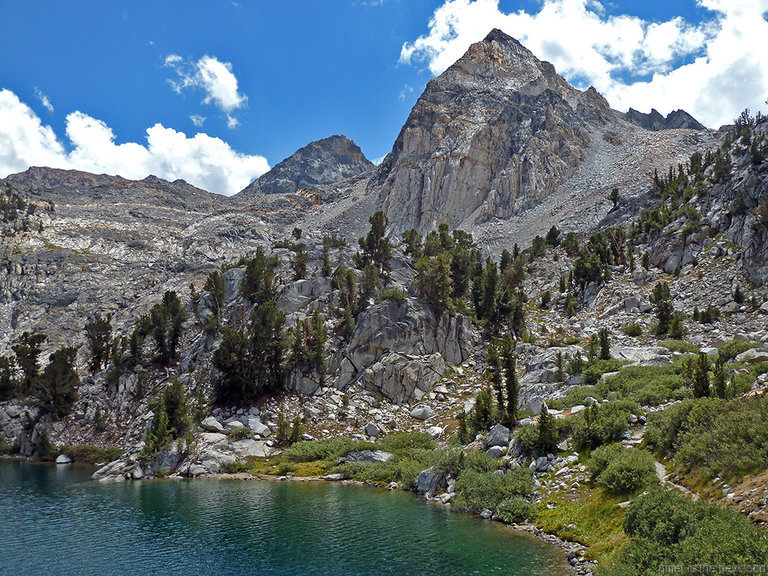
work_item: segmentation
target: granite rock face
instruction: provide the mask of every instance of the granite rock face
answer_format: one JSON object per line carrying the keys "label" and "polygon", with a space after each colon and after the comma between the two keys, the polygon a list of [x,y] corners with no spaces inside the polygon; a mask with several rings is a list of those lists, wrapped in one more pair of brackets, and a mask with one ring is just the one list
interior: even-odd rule
{"label": "granite rock face", "polygon": [[465,55],[438,77],[430,81],[402,129],[391,152],[382,163],[372,183],[378,189],[380,205],[389,213],[398,215],[398,227],[403,230],[413,227],[424,231],[444,221],[452,227],[493,218],[507,218],[523,204],[540,202],[570,175],[585,157],[589,138],[587,124],[604,124],[616,116],[602,96],[592,89],[582,92],[569,85],[549,63],[541,61],[514,39],[494,29],[484,40],[471,46]]}
{"label": "granite rock face", "polygon": [[241,191],[237,196],[244,199],[257,194],[293,194],[299,189],[342,181],[373,169],[374,165],[365,157],[361,150],[355,143],[344,136],[335,135],[324,139],[312,142],[281,162]]}

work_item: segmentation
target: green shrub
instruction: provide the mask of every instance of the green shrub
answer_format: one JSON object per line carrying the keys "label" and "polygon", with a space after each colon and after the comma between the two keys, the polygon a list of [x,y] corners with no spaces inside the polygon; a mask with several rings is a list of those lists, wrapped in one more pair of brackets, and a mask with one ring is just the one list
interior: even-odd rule
{"label": "green shrub", "polygon": [[616,359],[597,359],[591,362],[590,362],[583,372],[583,385],[593,385],[597,383],[603,374],[617,371],[627,362]]}
{"label": "green shrub", "polygon": [[467,452],[461,449],[450,449],[438,451],[438,458],[436,466],[443,472],[458,477],[464,470],[471,470],[477,472],[491,472],[497,470],[501,465],[499,460],[491,457],[484,452]]}
{"label": "green shrub", "polygon": [[319,440],[297,442],[291,445],[284,453],[284,457],[290,461],[295,462],[309,462],[319,460],[325,460],[332,461],[347,453],[357,450],[371,449],[375,449],[375,445],[369,442],[355,440],[348,437],[336,437]]}
{"label": "green shrub", "polygon": [[235,461],[222,463],[220,467],[219,472],[223,474],[232,474],[248,472],[249,468],[248,464],[240,460]]}
{"label": "green shrub", "polygon": [[631,540],[624,545],[615,556],[612,567],[603,573],[607,576],[647,576],[658,575],[660,566],[731,566],[737,564],[748,566],[762,566],[768,556],[768,534],[750,522],[748,518],[733,511],[702,502],[692,502],[675,491],[660,489],[655,489],[633,500],[627,512],[624,522],[624,530]]}
{"label": "green shrub", "polygon": [[502,501],[498,506],[497,512],[500,519],[506,523],[520,523],[525,522],[534,518],[534,507],[530,501],[520,496],[513,496]]}
{"label": "green shrub", "polygon": [[455,486],[455,494],[451,504],[458,509],[477,513],[484,509],[496,511],[503,500],[517,496],[530,496],[534,490],[533,473],[528,469],[517,468],[513,470],[486,472],[477,472],[473,470],[464,470],[457,479]]}
{"label": "green shrub", "polygon": [[390,288],[388,289],[384,289],[381,294],[382,299],[391,300],[401,305],[405,303],[407,295],[404,291],[394,288]]}
{"label": "green shrub", "polygon": [[380,442],[381,449],[392,453],[405,452],[416,449],[434,450],[436,447],[436,442],[427,433],[421,432],[397,432],[397,433],[386,435]]}
{"label": "green shrub", "polygon": [[629,323],[625,325],[620,329],[628,336],[633,337],[637,337],[642,335],[642,329],[640,325],[636,323]]}
{"label": "green shrub", "polygon": [[692,395],[692,391],[688,388],[682,375],[685,356],[670,364],[651,366],[637,366],[623,367],[618,374],[602,379],[597,386],[599,394],[594,397],[607,397],[614,392],[618,397],[631,399],[641,404],[657,405],[671,399],[683,399]]}
{"label": "green shrub", "polygon": [[296,463],[288,461],[283,461],[278,464],[277,472],[281,475],[293,475],[296,471],[297,467]]}
{"label": "green shrub", "polygon": [[637,405],[630,401],[614,401],[602,404],[596,404],[586,409],[579,414],[575,424],[573,436],[575,444],[581,448],[595,448],[603,444],[620,440],[623,433],[628,429],[630,414],[637,410]]}
{"label": "green shrub", "polygon": [[764,417],[768,410],[768,398],[754,396],[729,400],[706,398],[684,401],[663,411],[649,415],[646,437],[659,453],[670,456],[675,464],[684,471],[697,470],[705,480],[718,476],[724,478],[739,477],[764,470],[768,462],[768,420]]}
{"label": "green shrub", "polygon": [[736,338],[724,343],[718,348],[720,357],[726,362],[735,358],[735,357],[749,349],[753,348],[760,347],[761,343],[754,343],[744,339]]}
{"label": "green shrub", "polygon": [[612,444],[599,447],[592,453],[588,468],[593,482],[595,482],[607,491],[616,494],[623,494],[632,493],[657,481],[653,455],[643,450],[625,447],[621,444]]}
{"label": "green shrub", "polygon": [[673,352],[693,353],[697,353],[699,350],[699,348],[693,344],[682,340],[676,340],[668,340],[660,341],[659,345],[668,349]]}

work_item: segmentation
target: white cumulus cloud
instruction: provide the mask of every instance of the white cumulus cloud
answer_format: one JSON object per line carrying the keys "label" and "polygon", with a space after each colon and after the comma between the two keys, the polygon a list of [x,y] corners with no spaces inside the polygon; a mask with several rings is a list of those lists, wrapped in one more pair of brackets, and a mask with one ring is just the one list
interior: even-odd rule
{"label": "white cumulus cloud", "polygon": [[491,28],[497,27],[519,40],[537,56],[553,63],[561,74],[582,89],[593,84],[619,111],[633,107],[645,112],[654,107],[664,114],[681,107],[712,128],[731,121],[745,108],[763,109],[768,90],[768,67],[765,63],[765,40],[768,36],[768,23],[763,16],[768,10],[768,0],[696,0],[700,6],[710,11],[707,19],[694,25],[677,16],[664,22],[652,22],[630,15],[607,15],[602,4],[594,0],[543,0],[538,12],[502,12],[498,0],[446,0],[432,15],[427,33],[402,46],[400,63],[412,64],[425,63],[433,74],[439,74],[460,57],[472,43],[481,40]]}
{"label": "white cumulus cloud", "polygon": [[54,108],[48,96],[43,93],[38,87],[34,87],[34,93],[45,109],[52,113],[54,112]]}
{"label": "white cumulus cloud", "polygon": [[200,132],[192,137],[158,123],[146,130],[146,143],[117,143],[113,131],[105,122],[78,111],[69,114],[66,118],[66,133],[69,149],[59,140],[51,127],[44,125],[34,111],[11,91],[0,89],[0,177],[24,170],[31,166],[44,166],[120,175],[130,179],[140,179],[152,174],[170,180],[181,179],[209,191],[229,195],[236,193],[270,168],[267,161],[263,156],[240,154],[222,140]]}
{"label": "white cumulus cloud", "polygon": [[165,58],[165,65],[173,69],[178,76],[178,80],[169,80],[170,85],[178,94],[187,88],[197,88],[203,91],[205,95],[202,102],[206,104],[212,104],[227,114],[228,128],[235,128],[240,122],[232,115],[234,111],[245,106],[248,100],[246,95],[240,92],[238,80],[232,71],[232,63],[219,61],[216,57],[206,55],[196,61],[187,61],[177,54],[171,54]]}

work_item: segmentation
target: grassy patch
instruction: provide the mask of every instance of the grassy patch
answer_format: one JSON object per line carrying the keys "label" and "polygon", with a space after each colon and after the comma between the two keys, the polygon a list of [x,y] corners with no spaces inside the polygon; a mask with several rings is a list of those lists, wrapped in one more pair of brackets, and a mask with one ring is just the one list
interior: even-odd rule
{"label": "grassy patch", "polygon": [[357,440],[347,437],[335,437],[326,439],[309,441],[298,442],[291,445],[284,453],[284,458],[292,462],[310,462],[320,460],[325,460],[332,461],[354,450],[374,449],[377,447],[373,443]]}
{"label": "grassy patch", "polygon": [[602,490],[585,488],[576,501],[566,500],[556,496],[547,497],[537,505],[537,517],[536,524],[545,531],[556,535],[565,540],[579,542],[589,548],[587,556],[603,564],[607,563],[615,552],[627,539],[623,529],[623,522],[626,510],[618,505],[625,498],[606,494]]}
{"label": "grassy patch", "polygon": [[668,349],[673,352],[692,353],[698,353],[699,349],[696,345],[690,343],[683,340],[665,340],[658,343],[663,347]]}

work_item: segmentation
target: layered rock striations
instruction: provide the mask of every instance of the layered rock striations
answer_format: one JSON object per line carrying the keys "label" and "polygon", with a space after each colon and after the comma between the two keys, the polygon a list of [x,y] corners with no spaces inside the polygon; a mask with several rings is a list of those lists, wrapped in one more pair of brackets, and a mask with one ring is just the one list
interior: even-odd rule
{"label": "layered rock striations", "polygon": [[517,41],[494,29],[484,40],[471,46],[465,55],[438,77],[430,81],[412,111],[389,154],[380,167],[371,185],[378,191],[380,206],[389,214],[397,215],[397,226],[403,230],[413,227],[424,231],[444,221],[453,227],[493,218],[508,218],[520,205],[540,202],[569,177],[585,158],[590,139],[589,127],[614,121],[617,115],[593,88],[582,92],[569,85],[550,64],[539,60]]}

